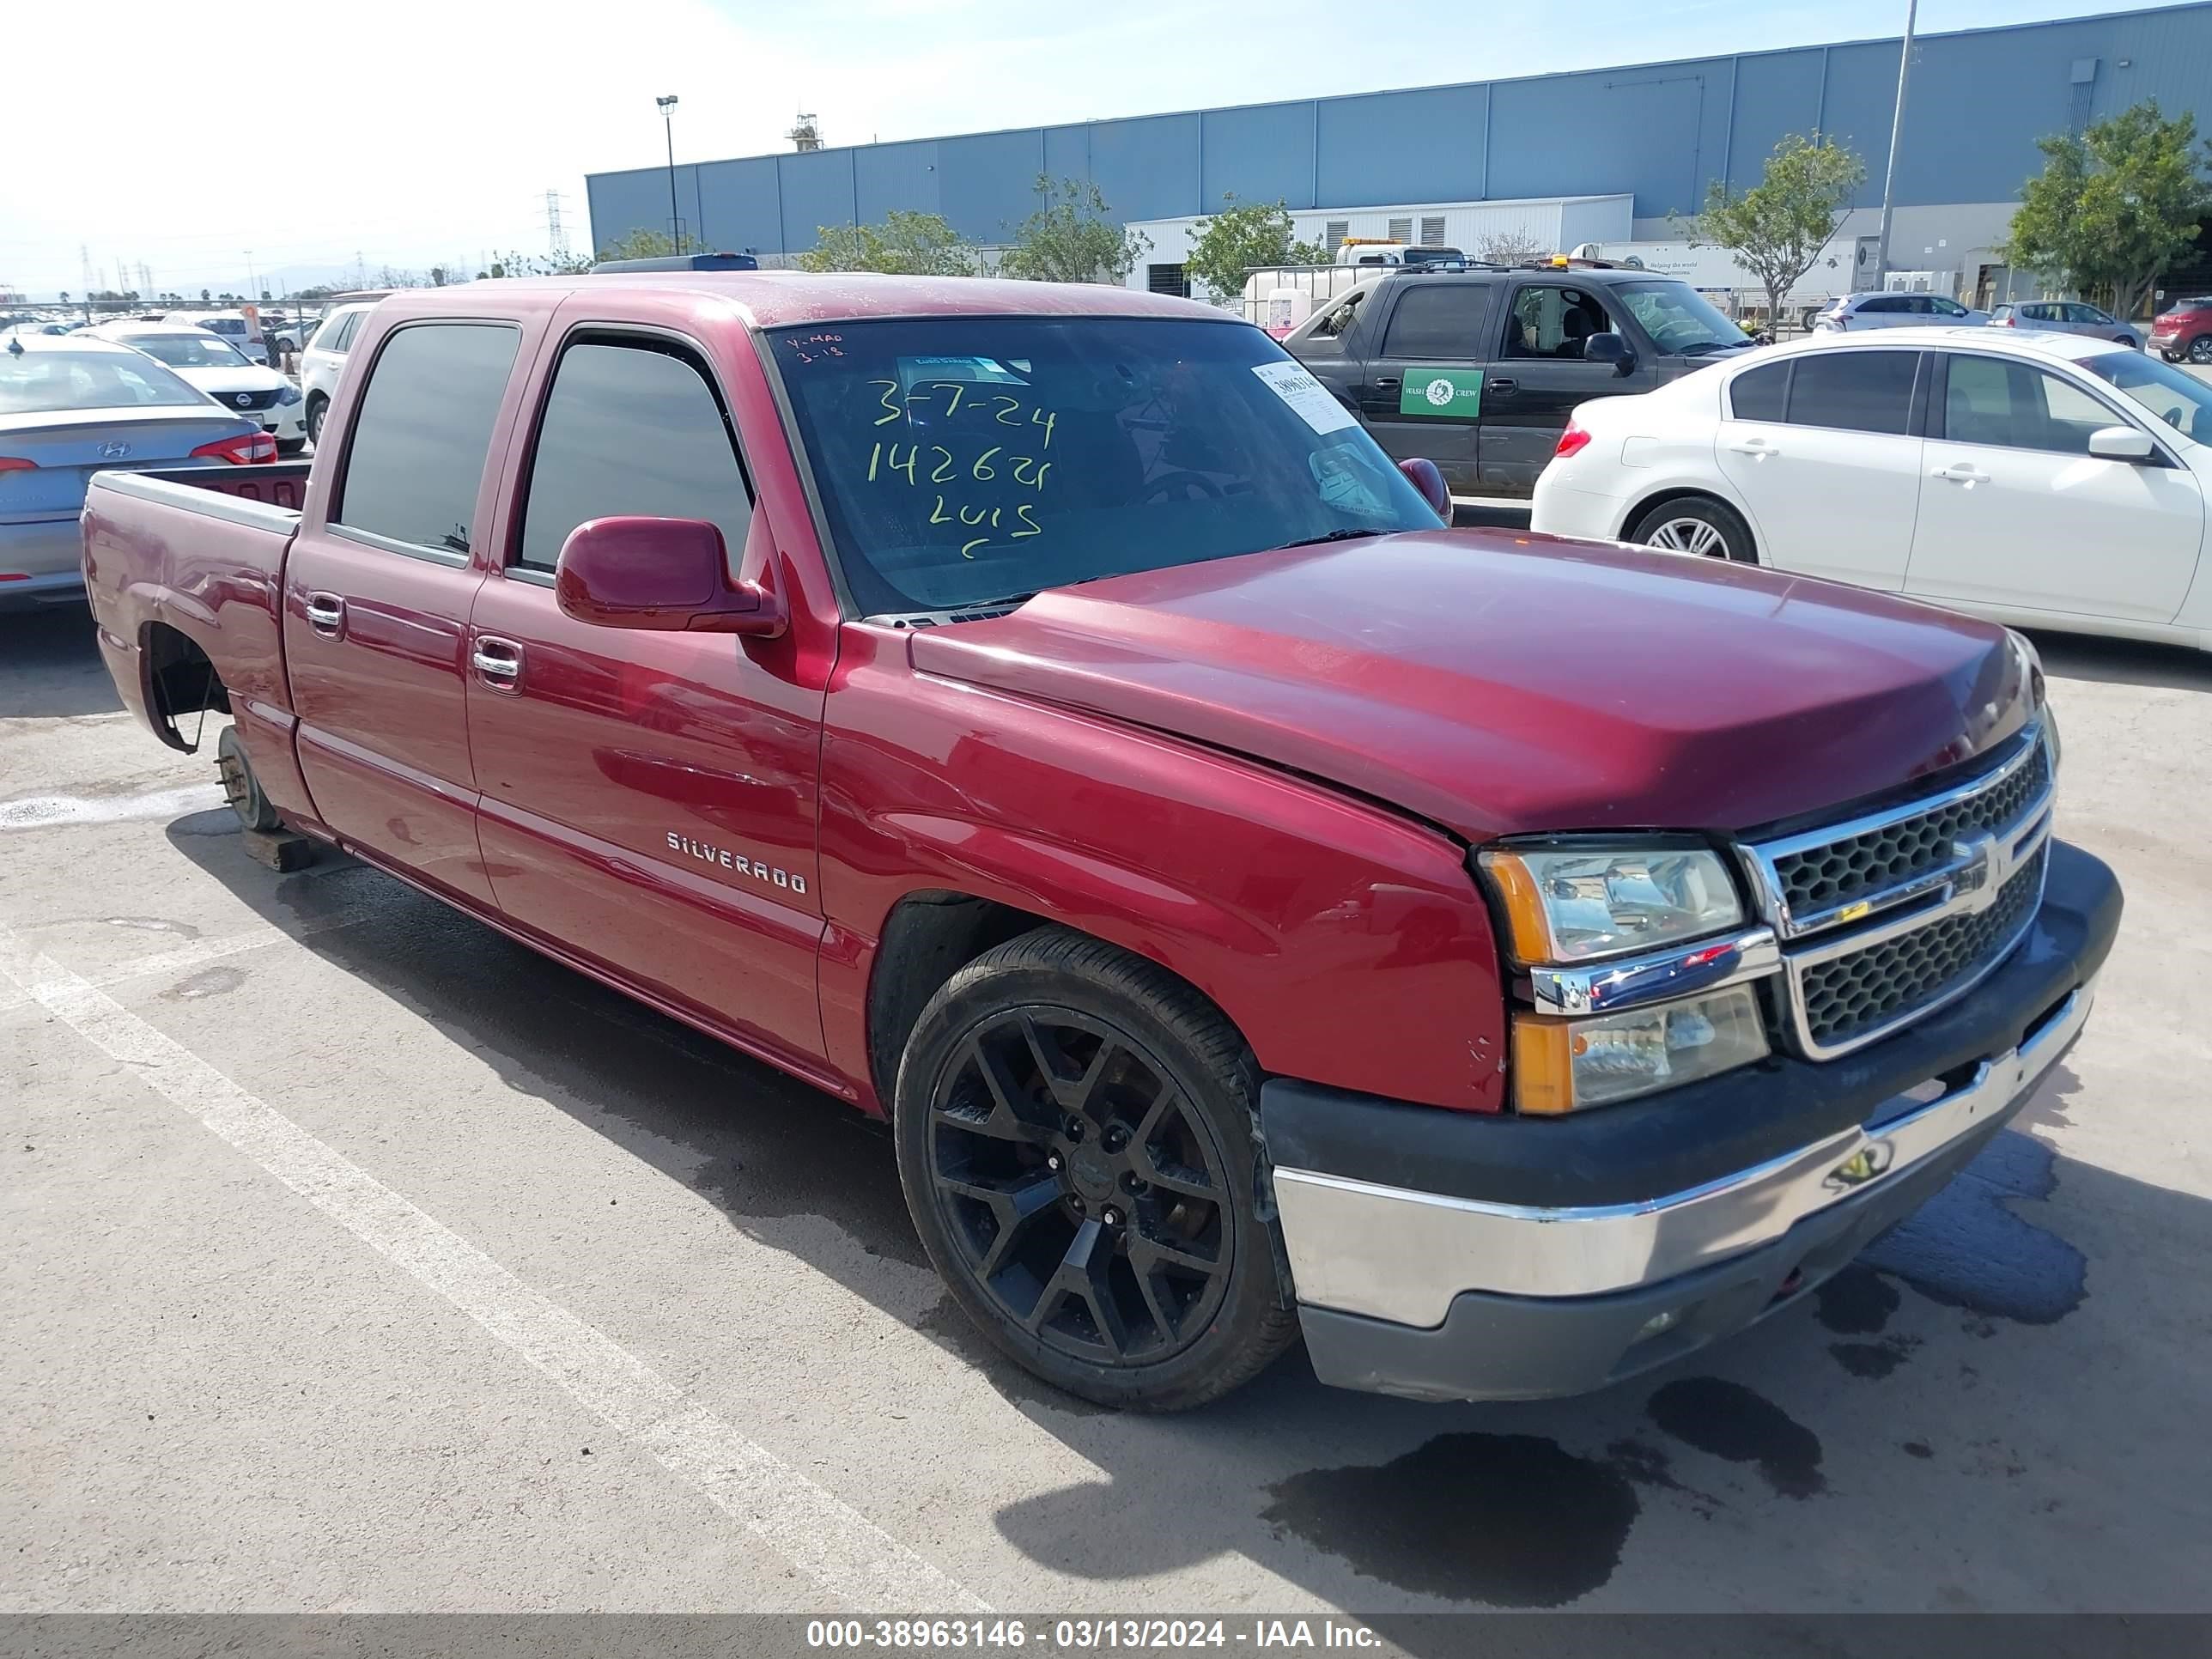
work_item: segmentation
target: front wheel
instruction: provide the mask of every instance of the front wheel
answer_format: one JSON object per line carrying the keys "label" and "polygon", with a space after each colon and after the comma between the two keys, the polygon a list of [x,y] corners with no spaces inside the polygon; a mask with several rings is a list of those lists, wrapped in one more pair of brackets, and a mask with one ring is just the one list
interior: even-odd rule
{"label": "front wheel", "polygon": [[1644,514],[1631,528],[1627,539],[1669,551],[1747,563],[1758,562],[1749,526],[1730,507],[1708,497],[1692,497],[1664,503]]}
{"label": "front wheel", "polygon": [[2212,333],[2200,334],[2191,341],[2185,353],[2191,363],[2200,365],[2212,365]]}
{"label": "front wheel", "polygon": [[1069,1392],[1109,1406],[1152,1411],[1184,1410],[1217,1399],[1258,1374],[1294,1336],[1297,1316],[1272,1224],[1261,1217],[1263,1180],[1253,1132],[1259,1078],[1249,1049],[1215,1008],[1164,970],[1100,941],[1058,928],[1042,928],[988,951],[956,973],[927,1005],[905,1048],[895,1092],[895,1135],[905,1198],[925,1248],[963,1310],[994,1343],[1039,1376]]}
{"label": "front wheel", "polygon": [[319,397],[310,400],[306,415],[307,434],[308,441],[319,447],[321,432],[328,400]]}

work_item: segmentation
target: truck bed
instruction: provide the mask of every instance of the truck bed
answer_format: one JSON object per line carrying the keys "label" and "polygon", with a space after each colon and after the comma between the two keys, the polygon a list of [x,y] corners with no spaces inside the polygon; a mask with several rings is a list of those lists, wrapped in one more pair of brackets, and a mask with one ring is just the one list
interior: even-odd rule
{"label": "truck bed", "polygon": [[89,482],[82,518],[86,586],[100,643],[126,701],[162,741],[184,749],[176,719],[204,705],[233,713],[247,741],[289,732],[289,703],[281,657],[282,575],[311,469],[305,460],[264,465],[98,472]]}

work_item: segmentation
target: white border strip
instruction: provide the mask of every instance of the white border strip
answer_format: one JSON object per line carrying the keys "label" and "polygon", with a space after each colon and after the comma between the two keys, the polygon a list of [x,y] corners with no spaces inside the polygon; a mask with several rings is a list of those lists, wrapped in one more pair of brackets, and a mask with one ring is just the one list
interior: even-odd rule
{"label": "white border strip", "polygon": [[71,970],[30,947],[0,924],[0,973],[102,1053],[136,1070],[141,1080],[469,1316],[800,1570],[838,1601],[851,1607],[988,1613],[992,1607],[849,1506],[743,1434],[603,1334],[521,1282],[489,1256]]}

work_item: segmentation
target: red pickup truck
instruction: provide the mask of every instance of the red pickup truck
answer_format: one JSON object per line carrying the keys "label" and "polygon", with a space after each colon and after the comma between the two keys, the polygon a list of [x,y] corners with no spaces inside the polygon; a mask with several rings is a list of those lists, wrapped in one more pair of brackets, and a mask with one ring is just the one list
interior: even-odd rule
{"label": "red pickup truck", "polygon": [[98,476],[84,514],[86,578],[106,659],[129,706],[174,747],[180,716],[215,708],[241,816],[333,842],[546,953],[889,1120],[915,1227],[960,1304],[995,1342],[1046,1379],[1097,1401],[1158,1410],[1197,1405],[1252,1376],[1299,1333],[1325,1382],[1433,1399],[1581,1392],[1672,1358],[1790,1303],[1927,1198],[1990,1137],[2082,1027],[2121,906],[2110,871],[2051,835],[2059,742],[2033,648],[2002,629],[1847,587],[1651,551],[1444,526],[1425,495],[1258,328],[1199,306],[1114,289],[760,272],[507,281],[391,298],[363,323],[312,466]]}

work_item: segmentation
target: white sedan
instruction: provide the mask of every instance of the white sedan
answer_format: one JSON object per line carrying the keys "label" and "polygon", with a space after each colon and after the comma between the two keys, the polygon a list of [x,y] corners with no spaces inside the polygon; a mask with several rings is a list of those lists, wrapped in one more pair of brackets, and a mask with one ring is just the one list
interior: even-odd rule
{"label": "white sedan", "polygon": [[2081,336],[1961,328],[1810,337],[1718,364],[1643,395],[1598,400],[1578,407],[1534,492],[1533,527],[1559,535],[1643,543],[1687,554],[1753,562],[1905,594],[2015,624],[2117,635],[2212,648],[2212,557],[2208,557],[2208,494],[2212,494],[2212,387],[2154,356]]}
{"label": "white sedan", "polygon": [[250,362],[227,338],[198,327],[172,323],[119,322],[100,325],[91,332],[151,356],[226,410],[252,420],[276,440],[280,453],[293,453],[304,447],[307,435],[302,394],[283,373]]}

